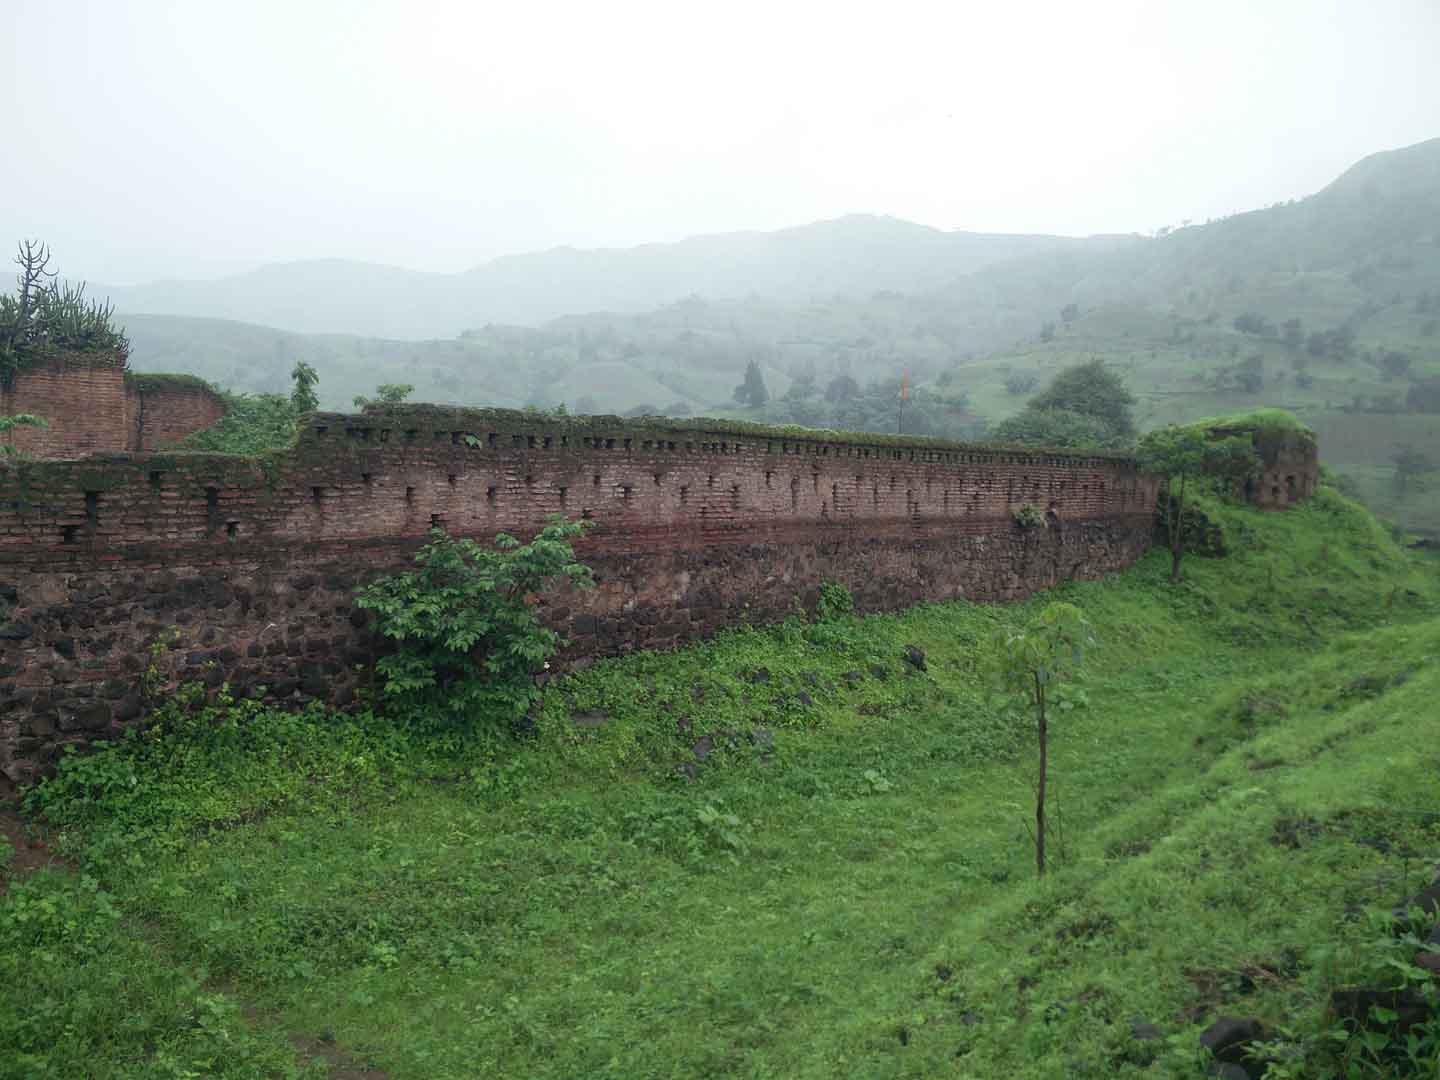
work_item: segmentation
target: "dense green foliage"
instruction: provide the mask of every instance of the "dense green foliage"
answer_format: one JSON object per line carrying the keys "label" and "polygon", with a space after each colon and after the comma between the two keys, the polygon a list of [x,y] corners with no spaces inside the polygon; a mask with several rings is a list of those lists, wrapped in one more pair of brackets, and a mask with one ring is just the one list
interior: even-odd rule
{"label": "dense green foliage", "polygon": [[[0,997],[0,1063],[27,1055],[17,1074],[171,1076],[171,1047],[194,1072],[223,1037],[230,1075],[264,1075],[283,1031],[403,1080],[491,1075],[881,1077],[1201,1077],[1195,1033],[1218,1013],[1265,1018],[1286,1076],[1320,1080],[1382,1053],[1334,1029],[1323,1009],[1330,988],[1407,977],[1403,950],[1358,913],[1389,907],[1421,882],[1422,854],[1440,846],[1425,718],[1436,693],[1440,627],[1433,566],[1414,567],[1370,517],[1327,489],[1301,509],[1277,515],[1218,505],[1236,554],[1196,563],[1173,589],[1162,552],[1111,581],[1078,583],[1014,607],[943,604],[861,619],[833,607],[824,621],[733,631],[696,648],[603,661],[545,686],[529,738],[512,739],[499,724],[470,733],[407,731],[368,713],[284,712],[192,696],[169,703],[156,727],[91,756],[71,756],[28,805],[96,891],[66,872],[35,875],[0,900],[4,982],[31,992]],[[1054,695],[1050,793],[1063,828],[1039,883],[1027,834],[1034,723],[990,696],[984,646],[998,630],[1023,627],[1054,600],[1082,606],[1099,639],[1079,677]],[[43,901],[69,937],[32,949],[30,905]],[[1130,1034],[1135,1019],[1157,1023],[1169,1037],[1142,1043]],[[902,658],[911,644],[928,654],[924,671]]]}
{"label": "dense green foliage", "polygon": [[373,397],[365,395],[357,395],[352,402],[355,408],[362,410],[372,405],[392,405],[404,403],[414,390],[414,385],[407,383],[382,383],[376,387]]}
{"label": "dense green foliage", "polygon": [[998,424],[991,432],[992,440],[1004,444],[1063,447],[1125,448],[1133,441],[1136,430],[1131,410],[1136,398],[1126,389],[1122,376],[1097,359],[1061,370],[1045,388],[1031,398],[1020,413]]}
{"label": "dense green foliage", "polygon": [[385,691],[406,719],[415,724],[435,723],[467,729],[486,723],[519,724],[538,696],[533,679],[562,641],[557,633],[542,624],[532,608],[532,597],[559,582],[583,589],[593,583],[590,569],[575,559],[570,540],[581,535],[588,524],[555,517],[527,544],[501,532],[490,547],[433,529],[430,540],[415,556],[416,568],[380,578],[358,592],[357,606],[375,613],[378,632],[396,643],[396,650],[379,661],[376,668],[385,679]]}
{"label": "dense green foliage", "polygon": [[130,348],[123,329],[115,325],[113,305],[85,298],[85,284],[58,280],[55,272],[49,269],[50,253],[46,246],[26,241],[20,243],[15,262],[19,269],[15,293],[0,294],[0,382],[7,382],[15,371],[50,356],[66,352],[100,352],[113,354],[122,366]]}
{"label": "dense green foliage", "polygon": [[291,372],[292,388],[290,399],[293,410],[297,416],[303,416],[319,409],[318,393],[316,389],[319,379],[316,369],[304,360],[297,360]]}
{"label": "dense green foliage", "polygon": [[290,398],[275,393],[242,394],[220,391],[226,410],[224,415],[213,425],[189,436],[184,442],[184,447],[205,451],[252,455],[289,446],[294,440],[298,416]]}
{"label": "dense green foliage", "polygon": [[1137,462],[1142,470],[1165,477],[1165,487],[1161,500],[1161,514],[1172,556],[1171,580],[1178,584],[1189,525],[1187,517],[1187,491],[1207,481],[1222,495],[1231,495],[1237,482],[1255,473],[1260,466],[1251,430],[1242,428],[1243,434],[1216,435],[1211,432],[1237,430],[1218,426],[1173,425],[1151,431],[1141,438],[1136,451]]}

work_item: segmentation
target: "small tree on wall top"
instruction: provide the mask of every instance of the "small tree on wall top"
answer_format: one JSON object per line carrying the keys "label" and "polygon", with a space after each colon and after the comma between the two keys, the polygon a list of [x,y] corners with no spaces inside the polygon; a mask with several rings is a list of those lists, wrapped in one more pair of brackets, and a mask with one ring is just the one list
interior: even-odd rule
{"label": "small tree on wall top", "polygon": [[433,529],[430,541],[415,556],[415,569],[383,577],[358,592],[357,605],[376,614],[380,632],[397,643],[397,652],[378,661],[377,668],[385,678],[385,692],[413,721],[466,726],[486,717],[514,721],[525,715],[536,695],[532,676],[561,643],[560,636],[539,622],[529,599],[558,580],[586,588],[594,581],[589,567],[575,559],[570,542],[591,524],[554,517],[528,544],[501,532],[490,547]]}

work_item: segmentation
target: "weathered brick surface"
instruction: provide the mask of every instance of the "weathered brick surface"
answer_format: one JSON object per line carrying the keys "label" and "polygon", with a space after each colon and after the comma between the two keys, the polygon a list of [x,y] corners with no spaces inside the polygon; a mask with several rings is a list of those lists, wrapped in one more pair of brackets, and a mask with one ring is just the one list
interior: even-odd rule
{"label": "weathered brick surface", "polygon": [[[550,513],[589,518],[597,526],[577,548],[597,570],[598,588],[548,598],[545,616],[573,639],[570,656],[676,645],[737,622],[774,620],[813,600],[822,579],[845,582],[866,611],[955,597],[1015,599],[1069,578],[1099,576],[1130,565],[1149,545],[1156,485],[1125,461],[1079,454],[996,452],[960,446],[853,442],[721,430],[701,432],[614,421],[614,428],[545,422],[518,414],[472,431],[475,413],[421,409],[384,416],[318,415],[292,453],[261,461],[199,454],[142,453],[0,467],[0,772],[17,782],[44,768],[63,744],[113,732],[135,718],[150,645],[175,628],[180,638],[161,665],[164,679],[201,678],[290,703],[317,697],[345,704],[379,646],[351,601],[357,583],[405,563],[433,525],[476,537],[535,531]],[[1047,513],[1047,527],[1021,529],[1011,511],[1028,503]]]}
{"label": "weathered brick surface", "polygon": [[1284,509],[1312,496],[1319,485],[1319,470],[1318,447],[1308,439],[1294,439],[1256,446],[1261,456],[1263,470],[1260,476],[1244,483],[1244,495],[1253,504],[1263,509]]}
{"label": "weathered brick surface", "polygon": [[0,387],[0,415],[28,413],[44,417],[47,427],[17,427],[0,436],[1,440],[34,457],[49,460],[80,459],[94,454],[153,449],[173,444],[217,421],[225,412],[222,399],[206,387],[181,383],[126,385],[123,356],[112,353],[75,353],[58,355],[37,366],[16,372],[8,384]]}
{"label": "weathered brick surface", "polygon": [[188,436],[211,426],[225,414],[225,407],[221,398],[211,390],[198,386],[177,385],[173,386],[143,386],[139,389],[131,388],[126,395],[130,430],[127,449],[141,451],[175,445]]}
{"label": "weathered brick surface", "polygon": [[16,372],[8,385],[0,387],[0,414],[32,413],[45,418],[48,427],[16,427],[1,435],[0,439],[33,456],[43,458],[77,458],[96,453],[123,451],[129,446],[128,410],[121,357],[105,355],[98,357],[61,356],[36,367]]}

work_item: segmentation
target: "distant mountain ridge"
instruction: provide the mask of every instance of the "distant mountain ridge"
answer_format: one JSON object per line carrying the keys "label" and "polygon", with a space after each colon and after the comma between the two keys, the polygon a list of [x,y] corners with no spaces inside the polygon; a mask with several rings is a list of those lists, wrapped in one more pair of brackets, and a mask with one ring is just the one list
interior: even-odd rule
{"label": "distant mountain ridge", "polygon": [[1052,250],[1083,248],[1094,241],[1054,236],[949,232],[889,217],[859,214],[770,232],[753,231],[713,234],[623,249],[559,249],[501,257],[461,273],[442,274],[336,259],[284,263],[213,280],[169,280],[134,286],[92,286],[92,295],[108,296],[122,314],[196,316],[226,319],[305,333],[343,333],[401,339],[451,338],[463,330],[491,323],[536,325],[563,315],[600,311],[630,313],[661,307],[694,293],[720,301],[757,293],[775,301],[800,302],[837,293],[867,295],[876,291],[923,292],[997,262]]}

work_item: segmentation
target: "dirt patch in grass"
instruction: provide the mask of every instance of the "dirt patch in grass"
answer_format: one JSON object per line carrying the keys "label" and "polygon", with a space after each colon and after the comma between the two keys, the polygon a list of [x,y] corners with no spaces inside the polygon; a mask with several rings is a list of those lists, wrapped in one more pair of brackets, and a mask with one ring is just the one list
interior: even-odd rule
{"label": "dirt patch in grass", "polygon": [[54,852],[44,832],[21,816],[13,807],[0,806],[0,834],[10,847],[9,861],[0,872],[0,896],[5,893],[10,882],[44,867],[55,866],[74,869],[72,864]]}

